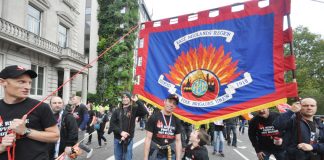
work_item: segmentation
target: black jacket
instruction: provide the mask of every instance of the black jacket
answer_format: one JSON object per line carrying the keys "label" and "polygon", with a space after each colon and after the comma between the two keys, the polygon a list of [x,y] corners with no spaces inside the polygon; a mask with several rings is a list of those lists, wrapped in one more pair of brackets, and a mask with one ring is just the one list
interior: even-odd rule
{"label": "black jacket", "polygon": [[[297,149],[297,144],[300,143],[306,143],[310,144],[310,128],[306,121],[302,119],[298,119],[295,113],[289,110],[285,113],[281,114],[274,122],[274,126],[281,130],[285,130],[286,132],[284,138],[284,142],[287,152],[291,159],[306,160],[310,159],[310,155],[311,156],[315,153],[323,155],[324,153],[324,126],[320,121],[320,120],[316,118],[315,117],[313,121],[315,122],[318,133],[317,139],[317,143],[311,145],[313,146],[313,152],[307,152]],[[300,128],[300,133],[298,131],[298,123]],[[300,139],[299,137],[298,133],[299,134],[300,134]]]}
{"label": "black jacket", "polygon": [[209,160],[208,153],[208,152],[205,146],[199,146],[193,149],[191,149],[192,144],[188,145],[185,149],[185,152],[183,157],[182,160]]}
{"label": "black jacket", "polygon": [[135,123],[136,117],[140,117],[144,116],[148,114],[148,112],[144,106],[142,102],[138,101],[137,100],[136,105],[132,105],[126,108],[122,108],[122,107],[116,109],[113,113],[111,118],[110,123],[109,133],[112,132],[114,133],[114,137],[117,139],[121,139],[121,137],[120,133],[123,131],[124,131],[130,134],[130,138],[133,138],[134,136]]}
{"label": "black jacket", "polygon": [[[66,146],[73,146],[77,143],[78,139],[78,127],[77,122],[72,113],[65,111],[64,110],[62,117],[60,132],[60,140],[59,155],[64,152]],[[52,143],[50,144],[49,145],[50,149],[49,150],[50,159],[52,159],[54,158],[55,146],[56,143]]]}

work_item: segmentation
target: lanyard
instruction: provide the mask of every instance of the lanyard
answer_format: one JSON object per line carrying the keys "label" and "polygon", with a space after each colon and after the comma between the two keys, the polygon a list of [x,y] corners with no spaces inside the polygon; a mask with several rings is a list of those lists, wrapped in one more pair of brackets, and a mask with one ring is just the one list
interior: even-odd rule
{"label": "lanyard", "polygon": [[[58,157],[60,142],[60,138],[59,138],[55,145],[55,149],[54,156],[55,158]],[[63,111],[64,110],[60,111],[59,116],[57,120],[57,124],[60,131],[61,129],[61,125],[62,119]]]}
{"label": "lanyard", "polygon": [[59,116],[57,120],[57,125],[60,130],[61,128],[61,124],[63,112],[63,111],[64,110],[60,111]]}
{"label": "lanyard", "polygon": [[168,134],[170,134],[170,131],[172,119],[172,113],[170,116],[169,120],[169,124],[167,123],[164,113],[161,111],[164,122],[167,127]]}

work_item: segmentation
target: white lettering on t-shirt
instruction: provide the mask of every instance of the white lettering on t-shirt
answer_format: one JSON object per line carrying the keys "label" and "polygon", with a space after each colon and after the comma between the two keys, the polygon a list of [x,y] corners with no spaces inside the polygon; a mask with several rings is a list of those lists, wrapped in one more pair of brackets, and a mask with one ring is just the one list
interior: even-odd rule
{"label": "white lettering on t-shirt", "polygon": [[[13,121],[5,121],[1,124],[3,125],[0,125],[0,137],[5,137],[3,136],[7,135],[7,132],[10,125]],[[30,123],[29,122],[29,119],[26,119],[26,124]]]}

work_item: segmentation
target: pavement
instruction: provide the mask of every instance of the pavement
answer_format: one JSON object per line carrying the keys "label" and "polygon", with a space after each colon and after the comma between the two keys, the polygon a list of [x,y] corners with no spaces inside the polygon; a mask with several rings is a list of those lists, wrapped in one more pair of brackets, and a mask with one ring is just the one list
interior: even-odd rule
{"label": "pavement", "polygon": [[[246,133],[241,135],[238,134],[237,142],[237,147],[229,146],[224,141],[224,151],[225,157],[222,157],[218,154],[212,155],[213,150],[213,146],[208,145],[207,147],[210,160],[257,160],[256,154],[248,138],[247,131],[247,127],[245,130]],[[97,135],[98,134],[94,133],[92,139],[92,143],[88,146],[94,149],[93,156],[88,160],[114,160],[113,151],[114,153],[113,140],[113,134],[109,135],[105,133],[104,137],[105,136],[107,140],[106,146],[102,141],[103,146],[100,148],[98,148]],[[140,130],[137,124],[135,131],[134,143],[133,150],[133,160],[143,160],[144,149],[145,130]],[[84,153],[78,157],[78,160],[86,160],[86,154]],[[270,160],[275,160],[275,157],[270,157]],[[237,132],[238,133],[238,129]]]}

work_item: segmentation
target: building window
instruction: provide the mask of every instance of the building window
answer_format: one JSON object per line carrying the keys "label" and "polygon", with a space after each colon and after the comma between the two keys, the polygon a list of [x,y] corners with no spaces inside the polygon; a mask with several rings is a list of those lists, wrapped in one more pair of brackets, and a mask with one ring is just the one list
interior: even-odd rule
{"label": "building window", "polygon": [[85,10],[85,14],[88,15],[92,14],[91,13],[91,8],[86,8]]}
{"label": "building window", "polygon": [[28,5],[27,22],[28,20],[27,25],[27,30],[34,33],[38,35],[40,35],[41,18],[41,11],[30,5]]}
{"label": "building window", "polygon": [[59,25],[58,29],[59,35],[59,40],[58,42],[59,46],[63,47],[64,48],[68,47],[67,46],[67,31],[68,29],[64,26],[60,24]]}
{"label": "building window", "polygon": [[45,71],[44,67],[42,67],[35,65],[31,65],[31,70],[35,71],[37,73],[37,77],[33,79],[32,84],[31,95],[43,95],[44,89],[44,79]]}

